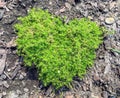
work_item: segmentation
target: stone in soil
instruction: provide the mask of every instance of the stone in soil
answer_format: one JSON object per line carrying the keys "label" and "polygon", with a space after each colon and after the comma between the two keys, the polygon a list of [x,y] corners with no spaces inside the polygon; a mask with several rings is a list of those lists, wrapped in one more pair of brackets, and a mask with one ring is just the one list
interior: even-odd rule
{"label": "stone in soil", "polygon": [[66,1],[65,5],[67,9],[68,8],[70,11],[72,7],[69,3],[67,3]]}
{"label": "stone in soil", "polygon": [[23,93],[18,89],[17,88],[16,93],[19,95]]}
{"label": "stone in soil", "polygon": [[5,11],[3,10],[5,9],[0,9],[0,20],[1,20],[3,16]]}
{"label": "stone in soil", "polygon": [[112,96],[108,96],[108,98],[118,98],[116,96],[110,95]]}
{"label": "stone in soil", "polygon": [[3,83],[4,87],[9,88],[9,83],[8,85],[7,81],[3,81]]}
{"label": "stone in soil", "polygon": [[91,98],[101,98],[101,96],[96,95],[92,93],[91,94]]}
{"label": "stone in soil", "polygon": [[28,92],[30,90],[28,88],[24,88],[24,92]]}
{"label": "stone in soil", "polygon": [[24,76],[20,74],[19,79],[22,80],[24,79]]}
{"label": "stone in soil", "polygon": [[112,17],[109,17],[105,19],[105,23],[108,25],[112,25],[115,21],[116,20]]}
{"label": "stone in soil", "polygon": [[11,91],[7,94],[6,98],[19,98],[18,93],[17,95],[15,91]]}
{"label": "stone in soil", "polygon": [[7,69],[8,72],[12,71],[10,70],[12,69]]}
{"label": "stone in soil", "polygon": [[[42,94],[41,96],[40,94],[39,98],[43,98]],[[33,98],[35,98],[34,96]]]}
{"label": "stone in soil", "polygon": [[7,93],[4,91],[2,93],[3,96],[6,96]]}
{"label": "stone in soil", "polygon": [[120,0],[117,0],[117,2],[119,13],[120,11]]}
{"label": "stone in soil", "polygon": [[78,3],[76,2],[80,0],[68,0],[66,1],[73,5],[75,5],[75,3]]}
{"label": "stone in soil", "polygon": [[116,88],[116,92],[117,96],[119,96],[120,98],[120,88]]}
{"label": "stone in soil", "polygon": [[120,26],[120,20],[117,21],[118,26]]}
{"label": "stone in soil", "polygon": [[103,91],[103,95],[102,93],[103,97],[104,98],[108,98],[108,94],[107,91]]}
{"label": "stone in soil", "polygon": [[3,97],[1,92],[0,94],[0,98],[2,98]]}
{"label": "stone in soil", "polygon": [[6,75],[2,74],[0,77],[1,80],[5,80],[7,78]]}
{"label": "stone in soil", "polygon": [[0,80],[0,86],[2,86],[3,85],[3,81]]}
{"label": "stone in soil", "polygon": [[104,74],[108,74],[111,70],[111,68],[110,63],[108,63],[105,68],[104,73]]}
{"label": "stone in soil", "polygon": [[74,98],[74,95],[66,95],[65,98]]}
{"label": "stone in soil", "polygon": [[[27,93],[24,94],[18,97],[19,98],[29,98],[29,94]],[[36,98],[37,98],[37,97],[36,96]]]}

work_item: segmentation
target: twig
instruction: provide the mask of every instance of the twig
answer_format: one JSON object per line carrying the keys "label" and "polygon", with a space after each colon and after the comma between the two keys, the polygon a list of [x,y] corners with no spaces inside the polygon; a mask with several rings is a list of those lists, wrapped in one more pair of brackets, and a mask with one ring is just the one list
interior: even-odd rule
{"label": "twig", "polygon": [[118,52],[116,53],[120,54],[120,50],[115,49],[111,48],[110,50],[114,52]]}
{"label": "twig", "polygon": [[4,74],[10,79],[12,78],[4,71]]}

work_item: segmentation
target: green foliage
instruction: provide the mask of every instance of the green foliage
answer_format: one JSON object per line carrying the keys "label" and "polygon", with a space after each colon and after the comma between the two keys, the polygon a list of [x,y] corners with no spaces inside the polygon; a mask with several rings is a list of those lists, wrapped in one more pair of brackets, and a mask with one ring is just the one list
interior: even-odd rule
{"label": "green foliage", "polygon": [[99,46],[99,45],[102,41],[102,31],[98,25],[96,23],[84,18],[71,20],[68,24],[64,24],[59,17],[55,17],[55,16],[47,12],[49,11],[44,11],[40,9],[32,9],[28,14],[27,16],[19,18],[20,23],[15,24],[15,28],[17,31],[18,37],[16,41],[18,46],[17,48],[18,50],[18,54],[23,56],[24,58],[24,62],[26,66],[30,66],[35,65],[38,70],[39,74],[39,78],[43,83],[46,86],[50,84],[51,84],[57,89],[63,86],[69,86],[70,82],[72,81],[73,77],[78,76],[81,78],[85,75],[86,71],[86,67],[87,68],[94,64],[95,55],[95,51]]}

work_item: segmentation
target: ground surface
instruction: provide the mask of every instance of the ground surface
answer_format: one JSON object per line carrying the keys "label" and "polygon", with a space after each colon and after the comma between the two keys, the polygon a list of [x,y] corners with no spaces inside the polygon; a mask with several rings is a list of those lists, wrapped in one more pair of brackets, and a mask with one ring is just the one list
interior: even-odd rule
{"label": "ground surface", "polygon": [[[0,98],[64,98],[62,97],[69,98],[120,98],[120,44],[120,1],[112,0],[57,0],[34,0],[36,1],[30,0],[5,0],[6,4],[3,3],[5,2],[0,2]],[[47,88],[42,87],[42,86],[37,79],[36,74],[36,69],[32,68],[32,69],[27,68],[21,65],[22,59],[16,55],[16,46],[14,42],[16,35],[13,28],[14,23],[17,21],[17,17],[21,16],[25,16],[30,9],[31,7],[35,7],[44,9],[48,9],[52,14],[58,15],[62,17],[66,16],[68,18],[64,21],[68,23],[70,19],[75,18],[87,17],[94,21],[95,21],[99,22],[97,23],[106,27],[110,30],[114,30],[115,32],[114,34],[110,34],[105,37],[103,43],[97,51],[96,53],[97,55],[94,66],[90,69],[88,69],[88,73],[83,80],[75,79],[72,84],[73,88],[67,92],[64,88],[60,90],[57,94],[57,95],[54,94],[51,86]],[[62,93],[59,95],[60,92],[64,92]],[[110,48],[114,49],[116,50],[110,50],[112,49]]]}

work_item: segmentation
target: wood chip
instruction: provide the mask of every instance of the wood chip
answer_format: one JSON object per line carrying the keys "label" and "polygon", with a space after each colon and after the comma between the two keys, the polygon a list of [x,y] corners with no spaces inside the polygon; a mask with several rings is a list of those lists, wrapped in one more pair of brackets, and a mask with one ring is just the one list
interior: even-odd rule
{"label": "wood chip", "polygon": [[21,68],[20,64],[18,67],[17,65],[17,67],[13,72],[11,76],[11,79],[14,79],[16,76],[18,72]]}
{"label": "wood chip", "polygon": [[[4,53],[1,59],[0,60],[0,76],[3,72],[6,64],[6,59],[7,55],[5,50]],[[2,52],[3,52],[3,51],[2,50]]]}
{"label": "wood chip", "polygon": [[4,74],[9,78],[7,79],[11,79],[11,78],[4,70]]}

